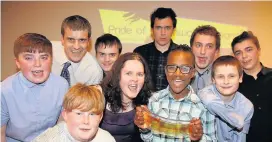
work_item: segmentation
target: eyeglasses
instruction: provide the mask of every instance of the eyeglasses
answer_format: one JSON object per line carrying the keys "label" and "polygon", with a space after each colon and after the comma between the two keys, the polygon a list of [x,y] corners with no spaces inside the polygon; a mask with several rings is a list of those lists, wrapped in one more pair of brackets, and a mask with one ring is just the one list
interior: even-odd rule
{"label": "eyeglasses", "polygon": [[180,72],[184,74],[187,74],[191,71],[192,67],[188,66],[180,65],[182,66],[172,65],[166,65],[166,67],[165,67],[168,73],[174,73],[178,70],[176,69],[179,68]]}

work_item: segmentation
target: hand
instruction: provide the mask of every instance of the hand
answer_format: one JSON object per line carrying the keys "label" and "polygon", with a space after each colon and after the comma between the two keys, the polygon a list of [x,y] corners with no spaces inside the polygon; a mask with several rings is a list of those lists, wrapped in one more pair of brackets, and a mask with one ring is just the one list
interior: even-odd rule
{"label": "hand", "polygon": [[190,122],[189,126],[190,128],[189,127],[190,131],[190,138],[192,141],[196,141],[200,139],[201,139],[201,138],[203,134],[203,129],[202,124],[200,120],[200,119],[193,118]]}
{"label": "hand", "polygon": [[139,128],[143,129],[147,129],[146,128],[144,125],[144,112],[147,111],[148,111],[148,110],[147,106],[143,105],[139,106],[137,106],[136,109],[136,113],[134,118],[134,122],[136,126],[137,125]]}

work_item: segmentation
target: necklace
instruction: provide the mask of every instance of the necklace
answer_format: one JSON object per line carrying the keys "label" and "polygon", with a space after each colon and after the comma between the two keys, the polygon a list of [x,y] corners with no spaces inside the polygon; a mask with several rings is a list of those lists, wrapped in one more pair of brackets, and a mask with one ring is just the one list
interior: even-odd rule
{"label": "necklace", "polygon": [[127,102],[123,102],[122,100],[122,104],[124,109],[125,110],[131,106],[132,105],[132,101]]}

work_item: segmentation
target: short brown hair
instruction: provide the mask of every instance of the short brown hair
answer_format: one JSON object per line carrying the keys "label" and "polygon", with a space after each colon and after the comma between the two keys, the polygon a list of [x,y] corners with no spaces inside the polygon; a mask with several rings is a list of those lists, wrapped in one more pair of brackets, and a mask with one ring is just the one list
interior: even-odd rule
{"label": "short brown hair", "polygon": [[210,25],[205,25],[201,26],[198,26],[193,32],[191,36],[190,43],[191,48],[193,45],[194,40],[196,35],[198,34],[202,34],[207,35],[214,36],[216,40],[216,49],[220,49],[221,41],[221,36],[219,32],[218,32],[216,28]]}
{"label": "short brown hair", "polygon": [[214,62],[212,66],[212,70],[211,74],[213,78],[215,74],[215,69],[219,66],[224,66],[222,65],[227,66],[225,65],[235,66],[237,69],[240,77],[241,75],[242,77],[243,71],[243,69],[239,61],[234,57],[230,55],[224,55],[226,56],[221,56],[217,58]]}
{"label": "short brown hair", "polygon": [[92,37],[91,36],[91,25],[88,20],[81,16],[77,15],[72,15],[74,16],[70,16],[63,20],[65,21],[62,22],[61,29],[61,33],[64,38],[65,30],[67,27],[74,31],[82,31],[87,30],[88,32],[88,38]]}
{"label": "short brown hair", "polygon": [[71,111],[74,109],[79,109],[83,111],[91,111],[94,113],[99,114],[103,113],[105,106],[105,100],[104,96],[101,91],[96,87],[98,86],[90,85],[90,86],[79,83],[69,89],[69,90],[64,97],[63,106],[63,108],[69,111]]}
{"label": "short brown hair", "polygon": [[252,40],[253,44],[254,43],[258,50],[260,47],[260,46],[258,38],[254,35],[252,31],[245,31],[243,32],[239,35],[234,38],[231,44],[233,53],[234,51],[234,46],[237,44],[242,42],[246,40]]}
{"label": "short brown hair", "polygon": [[37,51],[40,53],[48,53],[51,57],[52,55],[52,43],[44,36],[40,34],[34,33],[25,33],[17,38],[14,43],[14,55],[17,59],[19,55],[19,54],[25,52],[34,53]]}

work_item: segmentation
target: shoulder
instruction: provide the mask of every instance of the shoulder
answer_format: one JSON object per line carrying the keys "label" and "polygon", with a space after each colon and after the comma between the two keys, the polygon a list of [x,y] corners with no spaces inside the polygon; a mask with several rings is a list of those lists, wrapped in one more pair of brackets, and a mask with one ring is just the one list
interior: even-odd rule
{"label": "shoulder", "polygon": [[153,42],[150,43],[146,44],[145,44],[135,48],[134,51],[135,52],[140,52],[140,53],[146,50],[146,49],[151,48],[149,47],[153,45]]}
{"label": "shoulder", "polygon": [[2,83],[1,81],[1,95],[3,94],[7,94],[7,95],[11,93],[9,92],[16,90],[14,89],[18,87],[15,86],[19,85],[19,74],[22,72],[18,72],[8,77],[4,80],[3,81]]}
{"label": "shoulder", "polygon": [[47,85],[54,86],[57,84],[57,86],[64,87],[62,86],[67,86],[68,84],[66,80],[62,77],[51,72],[47,81],[48,81]]}
{"label": "shoulder", "polygon": [[238,103],[239,107],[240,107],[245,110],[251,111],[250,110],[254,107],[252,102],[241,93],[237,91],[236,95],[238,95],[238,97],[236,97],[240,100],[238,100],[239,104]]}
{"label": "shoulder", "polygon": [[215,89],[214,91],[214,86],[212,85],[210,85],[202,89],[198,92],[198,95],[201,100],[205,102],[206,101],[211,101],[219,97],[216,95]]}
{"label": "shoulder", "polygon": [[98,71],[103,75],[103,72],[96,58],[92,55],[90,54],[92,53],[87,52],[81,61],[80,66],[81,67],[86,67],[89,69],[87,70]]}
{"label": "shoulder", "polygon": [[109,142],[115,142],[115,140],[113,136],[107,131],[100,128],[98,128],[98,131],[96,136],[94,140],[96,142],[104,141]]}
{"label": "shoulder", "polygon": [[47,130],[42,133],[31,142],[42,142],[53,141],[57,141],[55,140],[60,139],[61,136],[63,131],[61,129],[60,125],[62,125],[62,123],[60,123],[51,128],[48,128]]}
{"label": "shoulder", "polygon": [[162,90],[158,91],[157,91],[153,93],[152,94],[149,100],[149,103],[156,102],[158,102],[162,100],[166,97],[170,95],[169,90],[168,92],[168,87]]}

